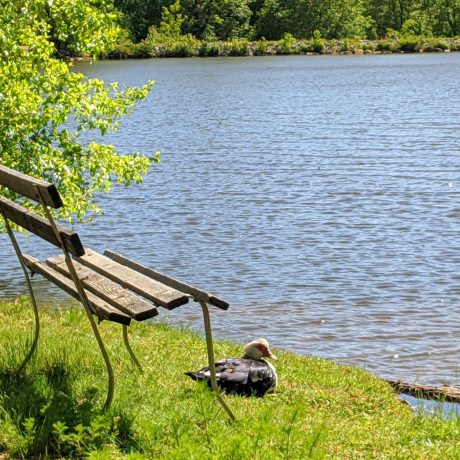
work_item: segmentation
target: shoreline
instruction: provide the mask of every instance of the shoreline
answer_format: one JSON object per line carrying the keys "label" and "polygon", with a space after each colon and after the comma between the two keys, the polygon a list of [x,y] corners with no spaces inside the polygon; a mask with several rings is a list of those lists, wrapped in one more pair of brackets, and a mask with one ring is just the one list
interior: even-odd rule
{"label": "shoreline", "polygon": [[[441,381],[432,379],[426,380],[415,379],[411,376],[393,376],[390,374],[383,374],[375,370],[370,370],[364,365],[338,358],[325,355],[314,355],[315,358],[328,361],[338,366],[350,366],[368,372],[376,378],[392,386],[397,394],[412,396],[423,401],[435,401],[441,404],[447,402],[460,405],[460,384],[450,381]],[[47,300],[41,299],[37,302],[40,310],[49,311],[55,313],[62,309],[78,310],[81,306],[78,301],[72,299],[64,300],[60,298],[55,298]],[[173,318],[167,317],[163,317],[158,323],[164,326],[170,326],[179,330],[185,330],[199,336],[204,339],[204,331],[201,326],[196,327],[196,324],[184,324],[180,322],[174,324]],[[28,302],[27,294],[18,296],[0,298],[0,304]],[[309,358],[309,354],[295,351],[282,345],[281,348],[285,353],[298,355],[300,357]],[[223,339],[217,339],[218,342],[226,342],[236,346],[242,345],[233,338],[228,337]],[[156,323],[153,321],[146,321],[145,327],[155,327]]]}
{"label": "shoreline", "polygon": [[[428,383],[423,381],[413,381],[409,378],[401,377],[396,378],[382,375],[365,368],[355,363],[346,362],[327,356],[319,355],[313,357],[330,362],[337,366],[349,366],[367,372],[377,379],[390,385],[398,395],[405,395],[414,397],[422,401],[436,401],[439,405],[447,402],[460,405],[460,386],[450,383]],[[78,301],[72,300],[64,301],[56,299],[52,301],[42,300],[38,302],[39,309],[48,312],[56,313],[62,308],[72,310],[82,308]],[[168,317],[163,317],[159,322],[147,321],[144,326],[148,328],[159,324],[166,327],[171,327],[179,331],[184,330],[196,335],[204,339],[204,331],[191,325],[185,325],[181,323],[174,324],[172,318]],[[0,304],[27,302],[27,296],[23,297],[19,297],[10,299],[5,298],[0,300]],[[297,355],[300,357],[308,358],[310,355],[298,352],[282,347],[283,353]],[[225,342],[237,346],[244,345],[230,338],[231,339],[217,339],[216,342]]]}
{"label": "shoreline", "polygon": [[308,56],[321,55],[369,55],[392,54],[443,53],[460,51],[460,38],[406,36],[377,40],[358,40],[354,39],[336,40],[325,40],[321,38],[315,38],[307,40],[298,40],[291,36],[287,36],[283,39],[278,41],[249,41],[245,39],[237,39],[229,41],[204,41],[198,40],[191,36],[181,36],[154,43],[146,41],[138,43],[127,42],[118,44],[101,57],[107,60],[182,57],[214,57],[300,55]]}

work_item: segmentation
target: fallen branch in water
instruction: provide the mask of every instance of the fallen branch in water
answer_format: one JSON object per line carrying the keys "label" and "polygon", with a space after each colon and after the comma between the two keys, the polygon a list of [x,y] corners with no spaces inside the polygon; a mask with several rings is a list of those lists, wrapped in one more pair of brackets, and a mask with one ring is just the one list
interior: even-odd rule
{"label": "fallen branch in water", "polygon": [[397,392],[407,394],[419,398],[437,400],[460,403],[460,388],[451,386],[434,386],[406,383],[407,382],[389,380],[383,379],[388,383],[395,388]]}

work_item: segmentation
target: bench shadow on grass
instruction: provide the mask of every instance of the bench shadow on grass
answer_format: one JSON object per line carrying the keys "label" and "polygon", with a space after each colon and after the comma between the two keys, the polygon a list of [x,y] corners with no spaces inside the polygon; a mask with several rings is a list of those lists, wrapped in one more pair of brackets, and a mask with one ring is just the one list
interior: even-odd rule
{"label": "bench shadow on grass", "polygon": [[[99,448],[107,443],[117,443],[122,450],[129,449],[134,441],[131,435],[132,418],[118,414],[116,418],[110,410],[106,415],[101,414],[101,389],[94,386],[82,384],[83,389],[76,394],[75,375],[65,356],[55,357],[47,362],[31,362],[20,375],[15,371],[19,366],[12,366],[14,359],[0,356],[0,431],[11,433],[3,439],[0,434],[0,451],[8,451],[10,455],[24,457],[46,455],[58,456],[67,455],[81,455],[89,449]],[[15,356],[19,354],[16,349]]]}

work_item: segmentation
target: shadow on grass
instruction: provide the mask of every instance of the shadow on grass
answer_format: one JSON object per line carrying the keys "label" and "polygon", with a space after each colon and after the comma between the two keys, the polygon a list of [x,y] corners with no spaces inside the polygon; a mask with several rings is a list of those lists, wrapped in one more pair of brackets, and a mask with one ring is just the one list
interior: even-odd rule
{"label": "shadow on grass", "polygon": [[[134,441],[131,435],[132,417],[113,413],[101,414],[100,389],[83,382],[76,382],[77,377],[63,357],[39,366],[35,363],[31,364],[28,369],[19,375],[0,364],[0,451],[6,451],[11,457],[50,456],[80,456],[89,450],[100,448],[108,443],[118,445],[122,450],[129,449]],[[83,390],[77,390],[77,383],[82,383]]]}

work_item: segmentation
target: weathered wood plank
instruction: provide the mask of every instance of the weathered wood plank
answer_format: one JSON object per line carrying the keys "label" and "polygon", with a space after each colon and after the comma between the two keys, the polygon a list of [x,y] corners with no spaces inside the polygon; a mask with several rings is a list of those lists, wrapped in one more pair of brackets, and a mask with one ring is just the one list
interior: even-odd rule
{"label": "weathered wood plank", "polygon": [[[60,288],[75,298],[80,300],[78,293],[73,281],[62,275],[50,267],[38,260],[24,253],[23,258],[25,264],[32,272],[40,274],[55,284]],[[127,325],[130,324],[131,318],[103,300],[88,291],[87,296],[93,311],[99,318]]]}
{"label": "weathered wood plank", "polygon": [[218,298],[212,294],[206,292],[183,282],[168,276],[144,266],[122,255],[107,249],[103,254],[115,261],[155,280],[180,291],[190,295],[194,298],[217,307],[226,311],[229,307],[229,304],[223,300]]}
{"label": "weathered wood plank", "polygon": [[[49,222],[38,215],[15,203],[3,197],[0,197],[0,206],[8,219],[25,229],[39,236],[54,245],[60,248],[60,244]],[[81,256],[86,252],[77,233],[64,227],[58,227],[58,231],[67,250],[72,254],[76,256]]]}
{"label": "weathered wood plank", "polygon": [[87,249],[84,256],[78,258],[77,261],[86,266],[128,289],[129,289],[160,306],[170,309],[175,308],[188,302],[188,297],[177,290],[167,286],[131,269],[120,264],[90,249]]}
{"label": "weathered wood plank", "polygon": [[[133,318],[140,321],[156,316],[158,312],[155,306],[131,293],[116,283],[75,261],[74,265],[79,278],[86,289]],[[64,256],[62,255],[54,258],[47,259],[47,264],[62,274],[70,278],[70,274]]]}
{"label": "weathered wood plank", "polygon": [[432,386],[417,384],[406,383],[401,381],[385,380],[388,383],[399,393],[407,394],[419,398],[452,402],[460,402],[460,388],[451,386]]}
{"label": "weathered wood plank", "polygon": [[4,166],[0,164],[0,184],[21,195],[40,202],[40,195],[43,199],[44,203],[48,206],[55,208],[59,208],[63,206],[61,198],[54,184],[38,179],[32,177]]}

